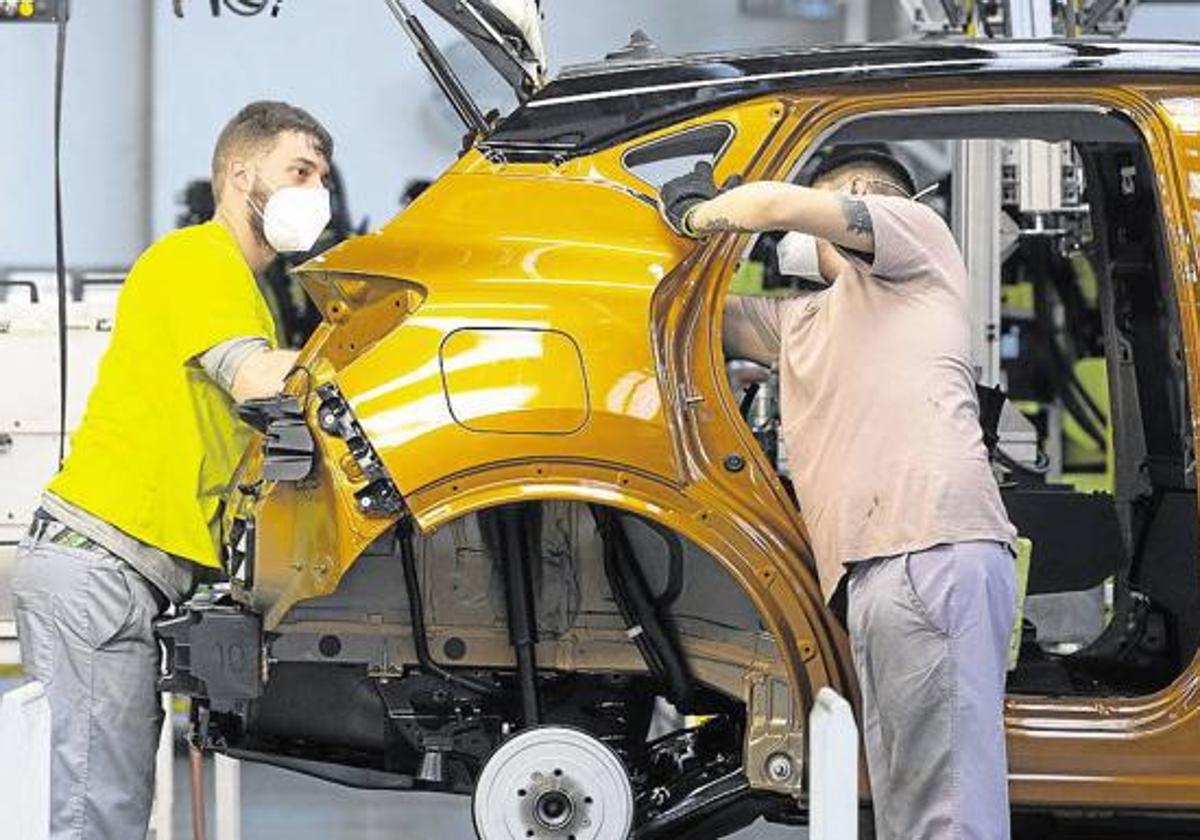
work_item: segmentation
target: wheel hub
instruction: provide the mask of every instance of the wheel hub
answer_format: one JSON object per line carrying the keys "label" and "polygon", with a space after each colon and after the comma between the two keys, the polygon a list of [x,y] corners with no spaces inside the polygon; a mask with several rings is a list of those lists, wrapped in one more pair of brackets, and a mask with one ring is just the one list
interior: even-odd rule
{"label": "wheel hub", "polygon": [[551,830],[558,830],[571,824],[575,813],[574,800],[569,794],[560,790],[549,790],[539,795],[534,805],[534,818],[544,827]]}
{"label": "wheel hub", "polygon": [[628,776],[618,757],[604,743],[581,731],[563,727],[540,727],[522,732],[502,745],[488,760],[480,776],[473,799],[473,811],[477,835],[484,840],[625,840],[632,824],[633,798]]}

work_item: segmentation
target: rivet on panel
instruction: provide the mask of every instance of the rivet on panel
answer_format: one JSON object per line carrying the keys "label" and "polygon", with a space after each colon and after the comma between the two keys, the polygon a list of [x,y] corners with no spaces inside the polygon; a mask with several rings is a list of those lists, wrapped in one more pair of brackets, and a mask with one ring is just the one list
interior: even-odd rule
{"label": "rivet on panel", "polygon": [[786,753],[775,753],[768,757],[766,764],[767,775],[775,782],[780,783],[788,781],[791,777],[794,771],[792,760]]}

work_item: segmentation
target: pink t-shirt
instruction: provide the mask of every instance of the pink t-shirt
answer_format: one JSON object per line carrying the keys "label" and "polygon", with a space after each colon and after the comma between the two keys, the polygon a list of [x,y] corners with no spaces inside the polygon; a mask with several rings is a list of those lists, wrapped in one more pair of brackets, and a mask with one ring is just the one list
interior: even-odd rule
{"label": "pink t-shirt", "polygon": [[738,297],[730,300],[767,346],[778,346],[782,432],[797,498],[813,545],[822,589],[831,596],[848,563],[925,549],[939,544],[990,539],[1012,545],[1017,533],[1006,515],[983,442],[970,357],[968,277],[952,235],[936,212],[919,203],[896,197],[866,196],[876,241],[873,265],[854,258],[829,289],[788,298]]}

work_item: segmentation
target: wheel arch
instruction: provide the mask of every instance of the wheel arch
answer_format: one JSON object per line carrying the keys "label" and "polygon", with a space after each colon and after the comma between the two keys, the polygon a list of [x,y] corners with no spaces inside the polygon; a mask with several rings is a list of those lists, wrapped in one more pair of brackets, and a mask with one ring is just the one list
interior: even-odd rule
{"label": "wheel arch", "polygon": [[431,531],[469,514],[508,503],[538,500],[574,501],[608,506],[650,519],[693,542],[719,564],[746,594],[778,645],[795,696],[806,714],[818,689],[828,685],[847,697],[857,695],[845,637],[826,605],[811,596],[817,585],[795,586],[792,573],[798,560],[775,535],[711,500],[693,495],[650,474],[614,465],[572,462],[513,462],[450,477],[408,495],[409,510],[422,532]]}

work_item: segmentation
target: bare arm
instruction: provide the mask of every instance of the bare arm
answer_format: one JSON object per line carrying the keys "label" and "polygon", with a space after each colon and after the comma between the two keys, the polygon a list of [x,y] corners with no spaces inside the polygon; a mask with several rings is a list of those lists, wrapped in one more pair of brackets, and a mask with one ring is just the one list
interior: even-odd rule
{"label": "bare arm", "polygon": [[687,227],[699,235],[727,231],[754,232],[773,230],[801,231],[860,253],[870,254],[874,252],[875,242],[870,212],[864,202],[852,196],[785,183],[764,181],[746,184],[729,190],[696,206],[686,218]]}
{"label": "bare arm", "polygon": [[777,362],[780,350],[780,324],[783,300],[778,298],[754,297],[738,295],[729,295],[723,322],[723,349],[727,360],[738,359],[747,359],[769,367]]}
{"label": "bare arm", "polygon": [[282,392],[285,378],[295,365],[299,354],[295,351],[261,350],[246,357],[239,366],[233,378],[230,393],[234,400],[240,403],[252,399],[274,396]]}

